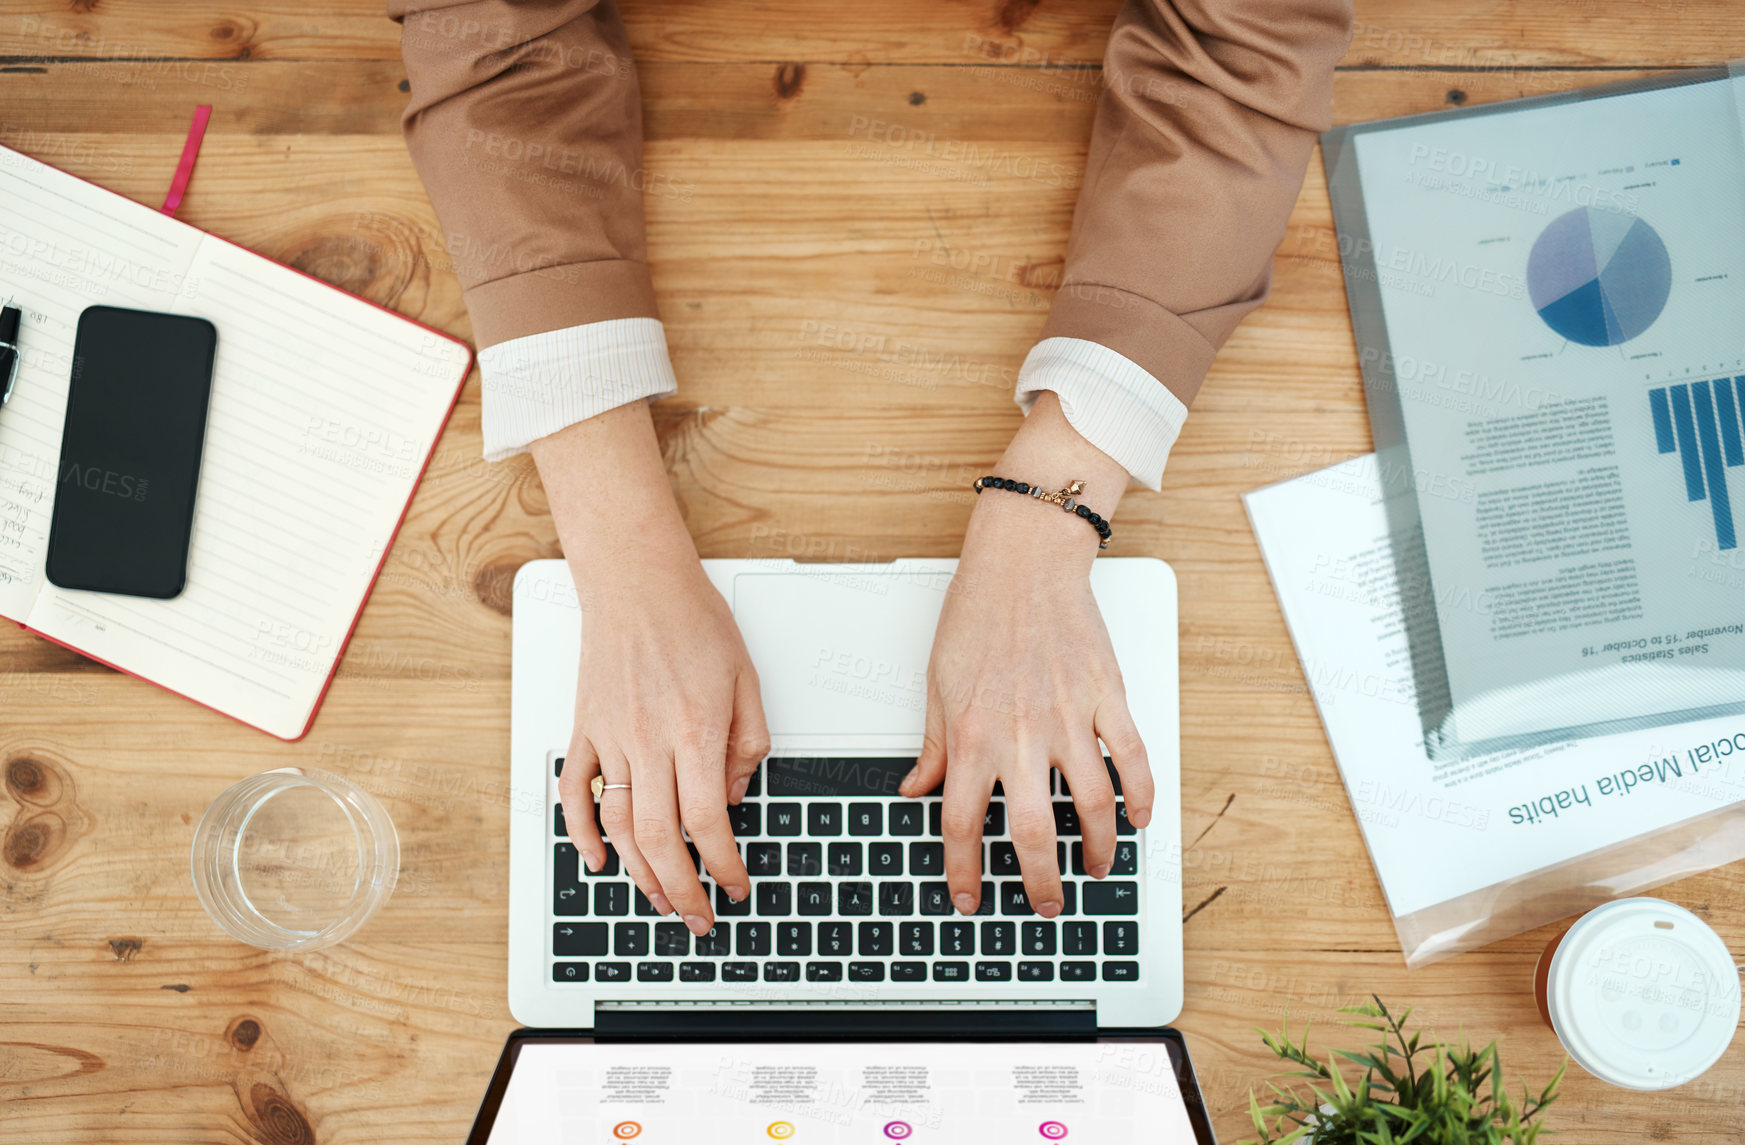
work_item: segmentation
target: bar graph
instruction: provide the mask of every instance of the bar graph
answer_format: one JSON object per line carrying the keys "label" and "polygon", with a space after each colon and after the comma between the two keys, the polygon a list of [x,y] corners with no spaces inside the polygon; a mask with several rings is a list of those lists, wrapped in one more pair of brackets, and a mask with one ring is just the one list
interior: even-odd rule
{"label": "bar graph", "polygon": [[1649,401],[1659,454],[1679,454],[1688,502],[1709,501],[1714,522],[1718,550],[1730,550],[1738,547],[1725,470],[1745,464],[1745,376],[1675,384],[1649,391]]}

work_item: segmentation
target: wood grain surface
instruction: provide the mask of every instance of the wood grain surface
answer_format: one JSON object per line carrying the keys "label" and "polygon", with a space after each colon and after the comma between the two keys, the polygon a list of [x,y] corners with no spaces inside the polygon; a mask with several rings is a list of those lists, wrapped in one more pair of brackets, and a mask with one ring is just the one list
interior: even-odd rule
{"label": "wood grain surface", "polygon": [[[510,577],[519,563],[560,550],[529,462],[482,463],[476,376],[468,384],[310,736],[285,745],[8,626],[0,642],[0,1141],[42,1143],[387,1143],[461,1140],[511,1021],[505,1003]],[[672,482],[704,556],[833,560],[956,555],[972,499],[964,484],[996,457],[1019,421],[1010,386],[1057,283],[1076,183],[937,167],[925,173],[849,145],[856,115],[1080,169],[1114,0],[892,0],[869,6],[806,0],[627,0],[624,6],[643,73],[650,170],[666,176],[648,202],[652,262],[682,391],[656,408]],[[1315,162],[1277,257],[1275,294],[1221,353],[1157,493],[1135,492],[1121,506],[1121,552],[1166,558],[1180,574],[1187,999],[1182,1016],[1223,1141],[1246,1136],[1246,1094],[1272,1071],[1253,1027],[1329,1018],[1372,991],[1418,1011],[1439,1034],[1501,1039],[1509,1069],[1539,1083],[1561,1058],[1531,1005],[1530,970],[1549,929],[1408,973],[1238,497],[1244,491],[1366,451],[1370,443],[1323,178]],[[181,217],[462,337],[470,331],[451,266],[469,241],[438,226],[398,137],[404,73],[378,0],[8,0],[0,5],[0,141],[155,207],[169,181],[193,105],[217,108]],[[1334,101],[1339,122],[1491,101],[1745,56],[1737,0],[1363,0]],[[380,797],[400,828],[405,868],[391,904],[349,943],[311,956],[269,954],[226,939],[200,910],[187,875],[192,826],[215,795],[244,775],[297,762],[340,770]],[[1710,1074],[1669,1096],[1635,1095],[1574,1075],[1550,1121],[1577,1145],[1745,1142],[1745,1047],[1736,1045]],[[1745,875],[1725,868],[1664,890],[1745,947]]]}

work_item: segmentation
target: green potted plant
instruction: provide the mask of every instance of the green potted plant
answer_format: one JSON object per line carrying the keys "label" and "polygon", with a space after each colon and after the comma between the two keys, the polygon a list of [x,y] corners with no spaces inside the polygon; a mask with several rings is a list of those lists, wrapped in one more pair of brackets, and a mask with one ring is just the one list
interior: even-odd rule
{"label": "green potted plant", "polygon": [[[1300,1045],[1291,1040],[1288,1025],[1276,1036],[1259,1031],[1265,1044],[1283,1062],[1299,1067],[1278,1076],[1307,1079],[1305,1094],[1269,1080],[1272,1102],[1263,1106],[1250,1091],[1250,1110],[1259,1138],[1242,1145],[1520,1145],[1533,1145],[1543,1128],[1539,1115],[1555,1100],[1567,1062],[1535,1098],[1524,1086],[1518,1105],[1506,1092],[1496,1042],[1474,1052],[1463,1038],[1456,1046],[1438,1042],[1424,1048],[1418,1032],[1405,1033],[1412,1009],[1395,1018],[1377,997],[1370,1002],[1340,1010],[1358,1017],[1343,1024],[1378,1032],[1382,1040],[1358,1052],[1335,1050],[1323,1062],[1310,1055],[1306,1028]],[[1354,1084],[1344,1079],[1337,1058],[1354,1064],[1364,1071]]]}

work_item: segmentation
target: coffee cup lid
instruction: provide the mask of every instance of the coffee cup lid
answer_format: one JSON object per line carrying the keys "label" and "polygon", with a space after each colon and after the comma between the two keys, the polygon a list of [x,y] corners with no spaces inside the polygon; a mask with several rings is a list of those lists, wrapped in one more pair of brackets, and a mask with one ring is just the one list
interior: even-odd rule
{"label": "coffee cup lid", "polygon": [[1711,1067],[1728,1048],[1741,1016],[1740,975],[1724,942],[1702,919],[1673,903],[1647,897],[1618,900],[1591,911],[1570,928],[1556,950],[1549,970],[1547,1000],[1554,1030],[1573,1059],[1589,1073],[1614,1085],[1639,1090],[1665,1089],[1687,1082]]}

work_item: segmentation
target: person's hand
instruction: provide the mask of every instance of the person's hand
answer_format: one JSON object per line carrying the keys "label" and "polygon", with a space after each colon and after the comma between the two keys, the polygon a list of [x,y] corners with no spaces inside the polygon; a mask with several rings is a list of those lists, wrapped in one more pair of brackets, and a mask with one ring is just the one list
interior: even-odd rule
{"label": "person's hand", "polygon": [[534,444],[533,449],[583,601],[584,618],[574,731],[558,786],[572,840],[590,870],[599,871],[606,858],[590,785],[596,774],[613,786],[600,799],[600,819],[628,874],[659,913],[679,913],[692,932],[701,935],[712,927],[715,915],[682,832],[687,831],[709,874],[729,899],[742,901],[751,884],[731,831],[726,807],[739,801],[770,744],[757,677],[726,603],[706,577],[671,496],[646,407],[639,402],[586,421]]}
{"label": "person's hand", "polygon": [[[899,790],[913,798],[944,784],[943,828],[947,880],[957,909],[968,915],[980,903],[983,818],[996,780],[1003,787],[1009,828],[1032,908],[1046,918],[1059,914],[1063,900],[1050,789],[1050,767],[1063,771],[1080,818],[1085,868],[1095,878],[1108,874],[1117,840],[1114,791],[1097,743],[1101,738],[1119,774],[1130,822],[1141,828],[1149,822],[1154,791],[1146,753],[1128,708],[1118,664],[1087,579],[1099,539],[1088,523],[1049,504],[998,489],[978,496],[958,568],[940,618],[929,665],[926,730],[922,756]],[[1080,501],[1108,519],[1128,482],[1124,468],[1083,439],[1065,420],[1052,393],[1044,393],[992,473],[1057,489],[1078,478],[1087,483]]]}

